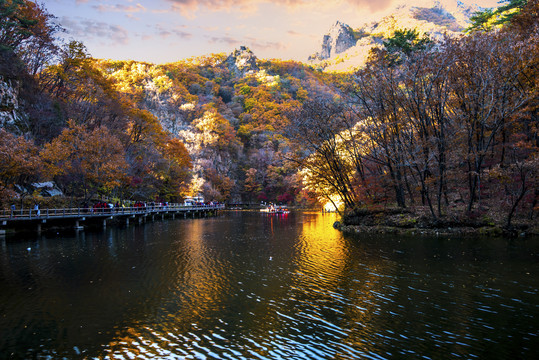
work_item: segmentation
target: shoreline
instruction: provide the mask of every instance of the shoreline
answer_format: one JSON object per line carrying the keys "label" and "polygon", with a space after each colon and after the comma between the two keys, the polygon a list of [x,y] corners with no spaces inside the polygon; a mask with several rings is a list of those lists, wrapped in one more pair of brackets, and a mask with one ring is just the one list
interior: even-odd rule
{"label": "shoreline", "polygon": [[517,231],[519,230],[508,231],[500,227],[482,227],[478,228],[468,227],[444,228],[421,228],[415,227],[409,228],[378,225],[374,226],[364,225],[345,225],[338,221],[332,226],[336,229],[347,234],[385,234],[408,235],[444,236],[466,236],[511,237],[513,238],[518,237],[522,238],[529,237],[539,237],[539,233],[535,231]]}
{"label": "shoreline", "polygon": [[421,214],[402,209],[388,209],[378,210],[356,209],[344,214],[341,220],[334,223],[333,227],[341,232],[351,234],[371,233],[386,234],[439,236],[476,236],[521,238],[528,237],[539,237],[539,226],[536,221],[516,219],[510,228],[503,226],[501,222],[486,218],[474,219],[467,217],[447,216],[437,219]]}

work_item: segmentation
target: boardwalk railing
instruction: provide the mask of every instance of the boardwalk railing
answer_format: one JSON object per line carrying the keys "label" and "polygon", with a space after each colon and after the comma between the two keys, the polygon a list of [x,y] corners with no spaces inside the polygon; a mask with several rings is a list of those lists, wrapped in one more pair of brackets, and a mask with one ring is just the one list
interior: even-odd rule
{"label": "boardwalk railing", "polygon": [[73,208],[43,209],[37,210],[31,209],[18,209],[14,210],[8,209],[4,209],[0,211],[0,220],[23,220],[36,219],[65,218],[90,217],[115,216],[143,214],[152,214],[174,212],[209,211],[224,209],[224,205],[190,205],[171,204],[167,205],[152,205],[132,207],[94,208]]}

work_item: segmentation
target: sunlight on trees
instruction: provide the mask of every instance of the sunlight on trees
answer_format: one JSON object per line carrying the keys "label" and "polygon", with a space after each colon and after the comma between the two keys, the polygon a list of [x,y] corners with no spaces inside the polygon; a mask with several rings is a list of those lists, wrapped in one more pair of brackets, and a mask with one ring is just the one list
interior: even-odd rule
{"label": "sunlight on trees", "polygon": [[459,38],[434,41],[414,29],[397,29],[379,48],[372,51],[365,65],[351,73],[327,73],[294,61],[252,59],[252,67],[239,72],[228,54],[214,54],[161,65],[128,60],[122,61],[93,59],[82,42],[72,41],[60,46],[53,37],[61,30],[42,6],[26,0],[0,1],[0,71],[24,94],[19,106],[23,114],[2,131],[0,162],[0,185],[4,192],[16,196],[15,190],[34,180],[54,179],[66,194],[88,201],[104,196],[150,201],[181,201],[183,196],[203,194],[207,200],[253,203],[265,201],[318,205],[330,202],[345,211],[360,207],[392,207],[417,209],[437,221],[460,213],[470,217],[501,212],[508,228],[518,219],[537,217],[537,157],[538,139],[537,113],[538,1],[510,0],[497,9],[475,14],[471,31]]}

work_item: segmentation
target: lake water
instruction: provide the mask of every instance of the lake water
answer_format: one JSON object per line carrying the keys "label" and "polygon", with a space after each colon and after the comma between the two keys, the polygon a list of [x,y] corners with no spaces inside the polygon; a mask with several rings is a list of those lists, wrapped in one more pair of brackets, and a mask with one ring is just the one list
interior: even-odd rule
{"label": "lake water", "polygon": [[473,239],[360,235],[346,237],[331,227],[336,217],[332,214],[300,213],[279,216],[250,212],[231,212],[215,218],[170,220],[63,236],[0,240],[0,358],[17,358],[217,359],[530,359],[539,356],[539,239]]}

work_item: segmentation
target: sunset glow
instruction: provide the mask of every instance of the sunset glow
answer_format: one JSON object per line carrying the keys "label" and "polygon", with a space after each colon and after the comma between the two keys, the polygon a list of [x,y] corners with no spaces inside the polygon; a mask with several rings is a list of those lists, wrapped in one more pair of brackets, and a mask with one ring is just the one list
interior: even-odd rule
{"label": "sunset glow", "polygon": [[[158,63],[172,62],[190,57],[224,52],[229,53],[240,46],[248,46],[260,58],[277,58],[304,61],[319,48],[322,37],[337,20],[356,27],[380,18],[394,9],[402,0],[334,0],[330,1],[282,0],[273,1],[257,0],[152,0],[47,0],[45,4],[48,10],[58,18],[58,22],[67,30],[66,38],[82,41],[95,58],[128,59]],[[464,3],[488,7],[497,6],[498,0],[463,0]],[[421,6],[425,1],[432,4],[432,0],[416,0],[413,5]],[[446,0],[442,3],[456,1]]]}

